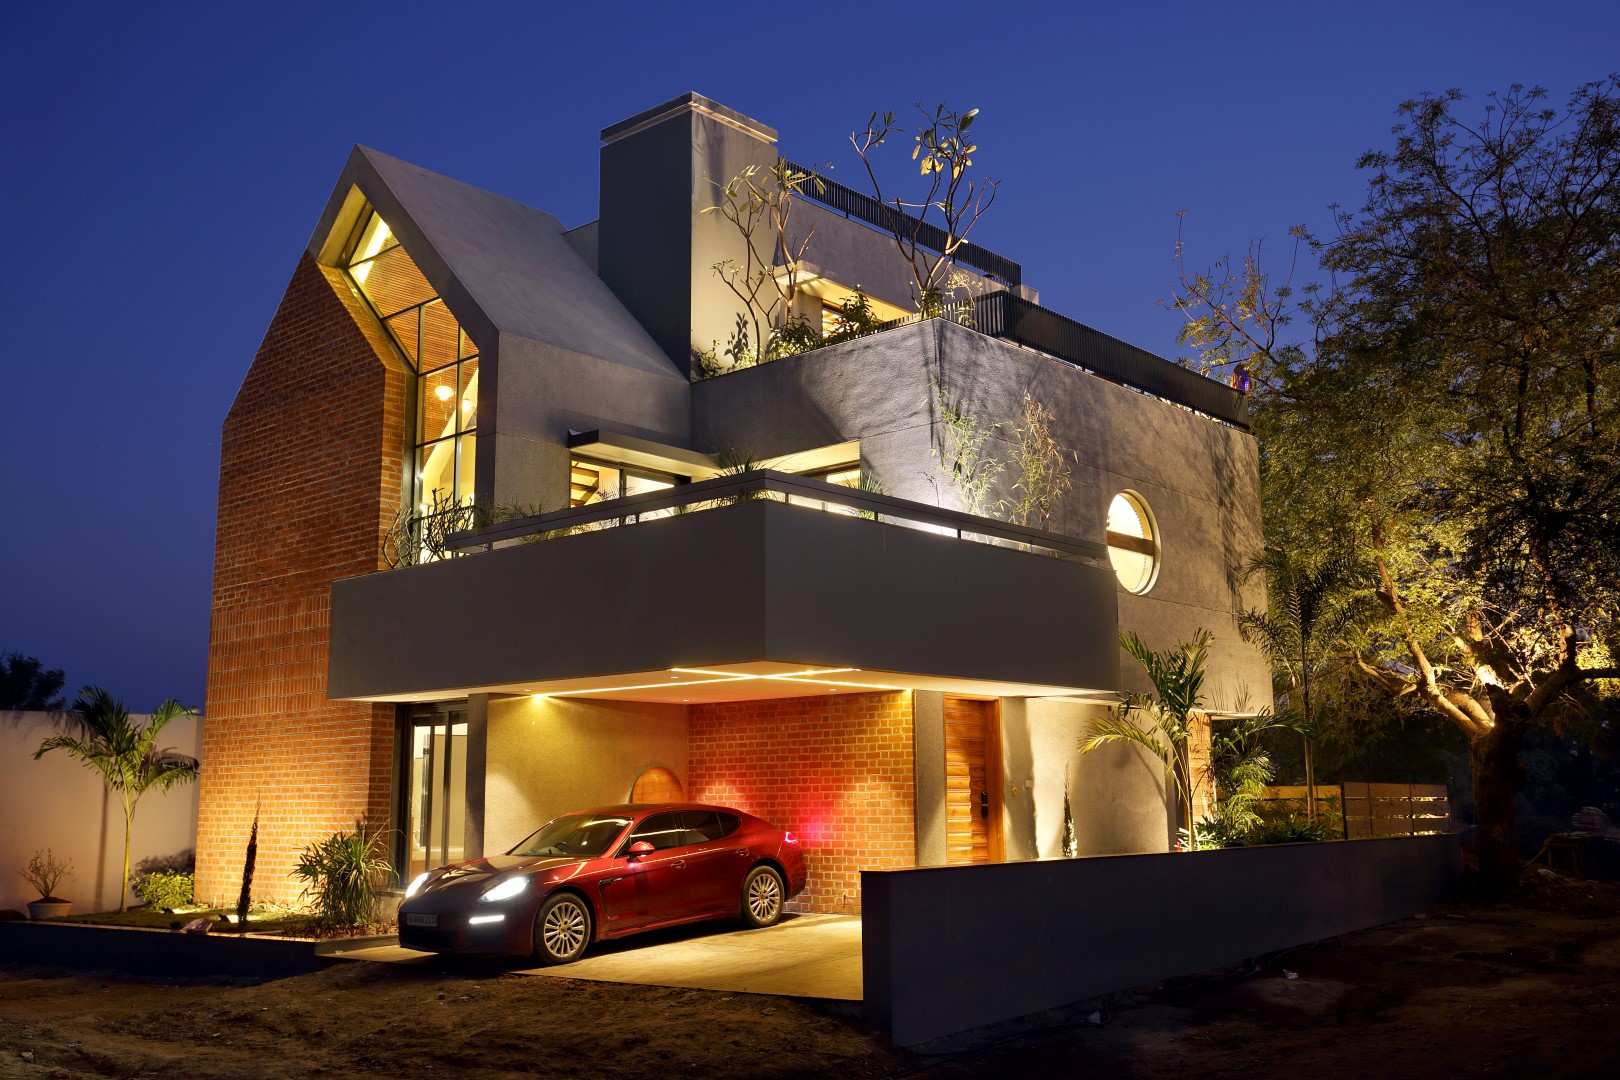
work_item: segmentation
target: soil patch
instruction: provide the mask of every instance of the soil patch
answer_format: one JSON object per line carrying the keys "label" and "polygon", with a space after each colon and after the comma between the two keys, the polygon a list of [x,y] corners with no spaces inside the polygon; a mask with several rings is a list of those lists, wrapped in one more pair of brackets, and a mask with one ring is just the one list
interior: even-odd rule
{"label": "soil patch", "polygon": [[1620,1056],[1620,889],[1563,882],[1540,882],[1516,904],[1452,905],[1429,915],[1265,958],[1237,970],[1208,972],[1113,1001],[1057,1010],[904,1053],[863,1022],[790,999],[519,976],[502,964],[449,961],[407,966],[341,963],[312,974],[271,982],[163,983],[0,968],[0,1077],[144,1076],[285,1078],[318,1075],[395,1078],[406,1075],[603,1077],[934,1076],[940,1077],[1101,1075],[1134,1077],[1349,1075],[1374,1071],[1381,1077],[1517,1076],[1610,1077]]}

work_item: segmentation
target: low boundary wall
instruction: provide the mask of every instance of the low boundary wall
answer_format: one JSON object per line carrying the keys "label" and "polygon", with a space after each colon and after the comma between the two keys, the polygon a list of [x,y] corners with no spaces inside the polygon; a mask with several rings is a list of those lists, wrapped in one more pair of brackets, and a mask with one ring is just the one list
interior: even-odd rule
{"label": "low boundary wall", "polygon": [[1341,934],[1426,911],[1448,896],[1460,874],[1461,858],[1457,834],[1239,848],[1208,852],[1130,855],[862,873],[864,1013],[902,1046]]}
{"label": "low boundary wall", "polygon": [[373,939],[335,939],[324,941],[216,934],[196,935],[160,930],[54,922],[0,921],[0,965],[35,965],[83,971],[113,971],[145,978],[191,978],[224,976],[275,979],[313,972],[324,966],[337,953],[380,943]]}

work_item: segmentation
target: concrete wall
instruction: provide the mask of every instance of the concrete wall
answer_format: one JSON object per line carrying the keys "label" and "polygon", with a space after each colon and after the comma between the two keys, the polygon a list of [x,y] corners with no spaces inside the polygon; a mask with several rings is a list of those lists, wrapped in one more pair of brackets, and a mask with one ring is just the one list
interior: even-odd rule
{"label": "concrete wall", "polygon": [[1102,706],[1056,699],[1005,699],[1002,714],[1003,758],[1008,789],[1004,792],[1006,851],[1009,860],[1062,856],[1065,784],[1080,856],[1159,852],[1169,850],[1170,820],[1162,765],[1142,748],[1117,743],[1083,756],[1078,749],[1092,722],[1107,712]]}
{"label": "concrete wall", "polygon": [[1137,855],[864,873],[863,965],[865,1013],[904,1046],[948,1034],[1357,930],[1428,910],[1450,893],[1460,872],[1460,851],[1456,835],[1290,845],[1182,854]]}
{"label": "concrete wall", "polygon": [[[793,204],[789,221],[789,235],[795,248],[810,235],[803,259],[839,285],[849,288],[859,286],[866,295],[909,311],[916,311],[916,281],[911,264],[901,253],[892,235],[802,197]],[[953,277],[959,282],[956,295],[983,295],[1006,287],[960,265],[953,273],[948,271],[943,286]],[[1020,287],[1017,294],[1036,303],[1039,295],[1032,288]],[[942,223],[937,210],[929,216],[933,225]]]}
{"label": "concrete wall", "polygon": [[504,852],[552,817],[574,810],[628,801],[633,784],[642,771],[657,765],[671,770],[686,786],[688,778],[686,706],[614,701],[565,700],[491,696],[488,705],[486,772],[484,777],[483,852]]}
{"label": "concrete wall", "polygon": [[[74,912],[115,911],[119,904],[119,879],[122,872],[124,819],[121,804],[108,797],[101,777],[62,750],[52,751],[37,761],[31,757],[43,739],[63,732],[53,724],[53,713],[0,713],[0,909],[22,910],[38,896],[19,874],[37,850],[51,849],[58,861],[72,861],[74,870],[57,892],[74,903]],[[185,858],[195,844],[199,789],[195,782],[164,792],[151,791],[138,802],[131,842],[131,873],[147,858]],[[160,737],[161,745],[198,759],[202,756],[202,718],[189,717],[170,722]],[[150,717],[136,716],[142,724]],[[129,903],[138,902],[131,892]]]}
{"label": "concrete wall", "polygon": [[[1075,366],[990,338],[944,320],[934,320],[699,382],[693,386],[693,442],[712,450],[738,449],[758,457],[787,454],[850,439],[859,439],[863,466],[895,496],[960,509],[963,501],[934,451],[939,421],[931,379],[940,380],[985,426],[1001,425],[986,454],[1006,461],[1026,391],[1053,412],[1055,437],[1073,455],[1072,486],[1047,526],[1057,531],[1102,542],[1109,502],[1122,490],[1136,491],[1147,501],[1161,532],[1162,558],[1158,580],[1146,596],[1118,590],[1119,628],[1138,631],[1154,649],[1173,647],[1205,626],[1215,633],[1206,688],[1209,708],[1257,708],[1270,703],[1269,668],[1262,653],[1240,641],[1233,612],[1265,603],[1261,584],[1241,582],[1242,567],[1261,549],[1257,446],[1250,435],[1083,372]],[[1127,659],[1122,668],[1126,689],[1147,689],[1138,667]],[[1008,498],[1014,478],[1008,470],[993,498]]]}
{"label": "concrete wall", "polygon": [[[1095,567],[769,501],[752,502],[343,580],[333,585],[333,649],[328,686],[334,697],[367,697],[411,693],[423,700],[539,680],[768,659],[825,666],[1105,689],[1116,684],[1111,575]],[[419,630],[420,612],[436,612],[457,633],[425,636]]]}

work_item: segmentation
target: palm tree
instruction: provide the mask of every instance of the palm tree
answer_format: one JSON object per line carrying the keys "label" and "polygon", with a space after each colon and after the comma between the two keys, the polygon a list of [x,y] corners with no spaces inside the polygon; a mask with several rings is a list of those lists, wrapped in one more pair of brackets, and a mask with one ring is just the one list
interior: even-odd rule
{"label": "palm tree", "polygon": [[[1192,775],[1186,747],[1195,715],[1203,706],[1202,690],[1209,646],[1214,637],[1208,630],[1199,629],[1191,641],[1161,653],[1153,652],[1133,631],[1120,635],[1121,647],[1141,664],[1154,689],[1153,695],[1135,694],[1126,696],[1124,708],[1095,721],[1080,749],[1083,755],[1111,742],[1127,742],[1145,749],[1162,763],[1167,781],[1176,790],[1180,811],[1181,827],[1189,838],[1193,837]],[[1149,723],[1141,726],[1132,715],[1140,713]]]}
{"label": "palm tree", "polygon": [[57,735],[45,739],[33,755],[36,760],[51,750],[61,749],[101,775],[108,790],[118,796],[125,815],[123,871],[119,912],[127,910],[131,829],[137,803],[142,796],[154,787],[165,792],[178,784],[191,781],[198,775],[199,763],[191,757],[157,747],[158,734],[173,720],[195,714],[172,699],[162,703],[145,726],[135,723],[121,701],[115,699],[103,688],[86,686],[72,708],[80,716],[80,735]]}
{"label": "palm tree", "polygon": [[[1270,548],[1247,568],[1246,575],[1264,572],[1267,585],[1268,611],[1249,610],[1238,615],[1239,629],[1245,640],[1258,645],[1268,654],[1278,681],[1284,683],[1291,705],[1308,733],[1316,720],[1313,686],[1317,676],[1339,662],[1344,639],[1367,616],[1370,603],[1365,589],[1363,568],[1349,554],[1336,553],[1310,560],[1282,546]],[[1315,819],[1315,779],[1309,734],[1304,741],[1308,815]]]}

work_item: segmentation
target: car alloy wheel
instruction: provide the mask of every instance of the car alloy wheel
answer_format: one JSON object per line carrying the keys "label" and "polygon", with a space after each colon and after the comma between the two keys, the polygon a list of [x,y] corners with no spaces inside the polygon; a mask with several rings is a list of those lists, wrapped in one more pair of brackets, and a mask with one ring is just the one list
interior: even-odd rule
{"label": "car alloy wheel", "polygon": [[750,872],[744,883],[743,896],[743,919],[750,927],[761,928],[774,925],[782,915],[784,890],[782,879],[778,872],[768,866],[759,866]]}
{"label": "car alloy wheel", "polygon": [[576,960],[583,953],[591,938],[591,917],[584,901],[572,894],[564,893],[552,897],[543,905],[536,921],[535,952],[538,959],[545,964],[561,964]]}

